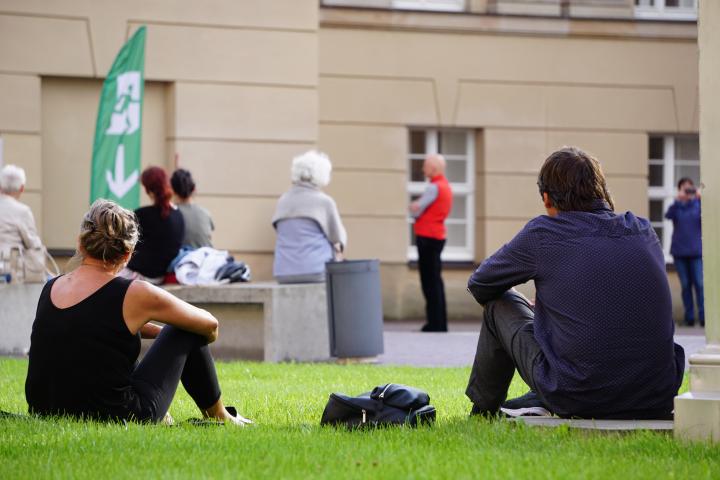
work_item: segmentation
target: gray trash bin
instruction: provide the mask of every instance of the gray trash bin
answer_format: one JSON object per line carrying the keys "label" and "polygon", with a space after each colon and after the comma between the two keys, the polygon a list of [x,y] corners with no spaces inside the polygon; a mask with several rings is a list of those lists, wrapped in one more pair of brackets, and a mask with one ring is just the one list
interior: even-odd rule
{"label": "gray trash bin", "polygon": [[326,263],[328,311],[331,356],[339,357],[371,357],[383,353],[383,320],[382,301],[378,260],[350,260],[352,261],[330,262]]}

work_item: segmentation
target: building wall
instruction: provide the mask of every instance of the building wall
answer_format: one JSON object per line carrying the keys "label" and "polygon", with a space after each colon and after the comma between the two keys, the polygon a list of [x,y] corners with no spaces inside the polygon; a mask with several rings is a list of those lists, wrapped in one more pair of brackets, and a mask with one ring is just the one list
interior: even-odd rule
{"label": "building wall", "polygon": [[[320,36],[320,146],[332,156],[337,173],[328,190],[336,197],[350,234],[349,256],[381,258],[387,316],[422,316],[422,300],[414,271],[408,269],[406,255],[408,235],[406,223],[408,127],[458,127],[475,130],[479,138],[476,156],[476,264],[510,239],[530,218],[543,212],[535,183],[539,166],[551,151],[564,145],[576,145],[596,155],[603,165],[617,208],[647,216],[648,132],[697,132],[697,59],[695,38],[669,39],[659,35],[653,38],[627,30],[628,21],[595,33],[571,33],[579,22],[534,19],[536,32],[521,35],[497,25],[473,30],[453,17],[435,14],[436,23],[426,19],[434,14],[372,12],[323,9]],[[477,315],[476,307],[464,290],[471,268],[447,271],[450,316]]]}
{"label": "building wall", "polygon": [[[524,2],[471,1],[472,14],[449,14],[318,7],[317,0],[161,1],[4,0],[0,6],[0,125],[5,161],[26,167],[29,180],[23,200],[32,206],[45,243],[56,249],[74,248],[74,229],[87,204],[91,142],[101,81],[120,47],[139,25],[147,25],[146,80],[142,163],[190,168],[198,183],[197,202],[208,208],[216,221],[215,244],[251,263],[255,280],[270,280],[274,235],[269,221],[278,195],[288,188],[290,157],[318,145],[332,156],[335,171],[328,192],[335,197],[350,235],[347,257],[381,259],[385,312],[391,318],[422,316],[422,302],[416,271],[407,265],[408,228],[406,224],[408,127],[458,127],[472,130],[476,138],[476,263],[505,243],[529,218],[541,212],[535,185],[536,170],[551,149],[574,143],[596,154],[603,164],[618,207],[647,215],[647,133],[698,132],[696,28],[694,24],[481,15],[485,9]],[[471,266],[465,265],[445,273],[451,317],[478,314],[464,288]],[[623,10],[628,2],[612,0],[601,7]],[[526,1],[527,5],[553,4],[558,2]],[[576,5],[599,6],[590,0]]]}
{"label": "building wall", "polygon": [[0,6],[0,133],[4,141],[4,161],[26,167],[30,181],[23,199],[32,207],[45,242],[52,248],[71,249],[75,247],[74,230],[87,205],[92,138],[101,82],[122,45],[140,25],[147,25],[146,72],[147,85],[143,121],[143,164],[172,166],[176,163],[193,171],[199,184],[198,201],[210,209],[217,226],[217,246],[240,252],[271,252],[274,239],[269,220],[275,199],[288,185],[289,158],[317,143],[317,51],[318,9],[316,0],[244,0],[240,3],[226,0],[162,2],[155,1],[67,0],[48,2],[40,0],[4,0]]}

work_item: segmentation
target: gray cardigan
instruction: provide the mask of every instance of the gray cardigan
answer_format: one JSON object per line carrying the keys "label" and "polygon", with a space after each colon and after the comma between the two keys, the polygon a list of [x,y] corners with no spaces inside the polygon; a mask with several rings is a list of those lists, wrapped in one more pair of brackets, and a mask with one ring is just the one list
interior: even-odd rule
{"label": "gray cardigan", "polygon": [[272,221],[273,226],[277,229],[277,222],[284,219],[297,218],[306,218],[316,221],[331,244],[341,244],[343,248],[347,245],[347,234],[339,215],[337,207],[333,199],[311,183],[305,182],[300,182],[293,185],[290,190],[283,194],[279,200]]}

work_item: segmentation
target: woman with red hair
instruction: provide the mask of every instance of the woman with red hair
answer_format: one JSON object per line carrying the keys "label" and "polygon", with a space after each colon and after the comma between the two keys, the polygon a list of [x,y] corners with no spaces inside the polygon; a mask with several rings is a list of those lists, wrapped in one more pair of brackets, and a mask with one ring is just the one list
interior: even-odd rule
{"label": "woman with red hair", "polygon": [[144,170],[141,176],[141,183],[154,205],[139,208],[135,211],[138,221],[140,232],[140,239],[133,255],[126,267],[120,273],[121,277],[133,279],[142,279],[157,285],[163,283],[168,266],[178,253],[184,234],[185,227],[183,217],[177,207],[171,203],[172,192],[165,169],[153,166]]}

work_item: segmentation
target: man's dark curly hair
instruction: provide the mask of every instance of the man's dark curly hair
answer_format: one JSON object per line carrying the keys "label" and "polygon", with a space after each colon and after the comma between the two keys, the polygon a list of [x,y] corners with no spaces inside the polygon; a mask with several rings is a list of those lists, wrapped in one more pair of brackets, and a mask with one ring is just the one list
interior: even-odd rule
{"label": "man's dark curly hair", "polygon": [[595,201],[604,200],[614,211],[614,203],[607,188],[605,178],[599,163],[595,158],[576,147],[565,147],[553,153],[545,160],[538,177],[538,185],[540,194],[547,193],[553,207],[560,211],[593,211]]}

